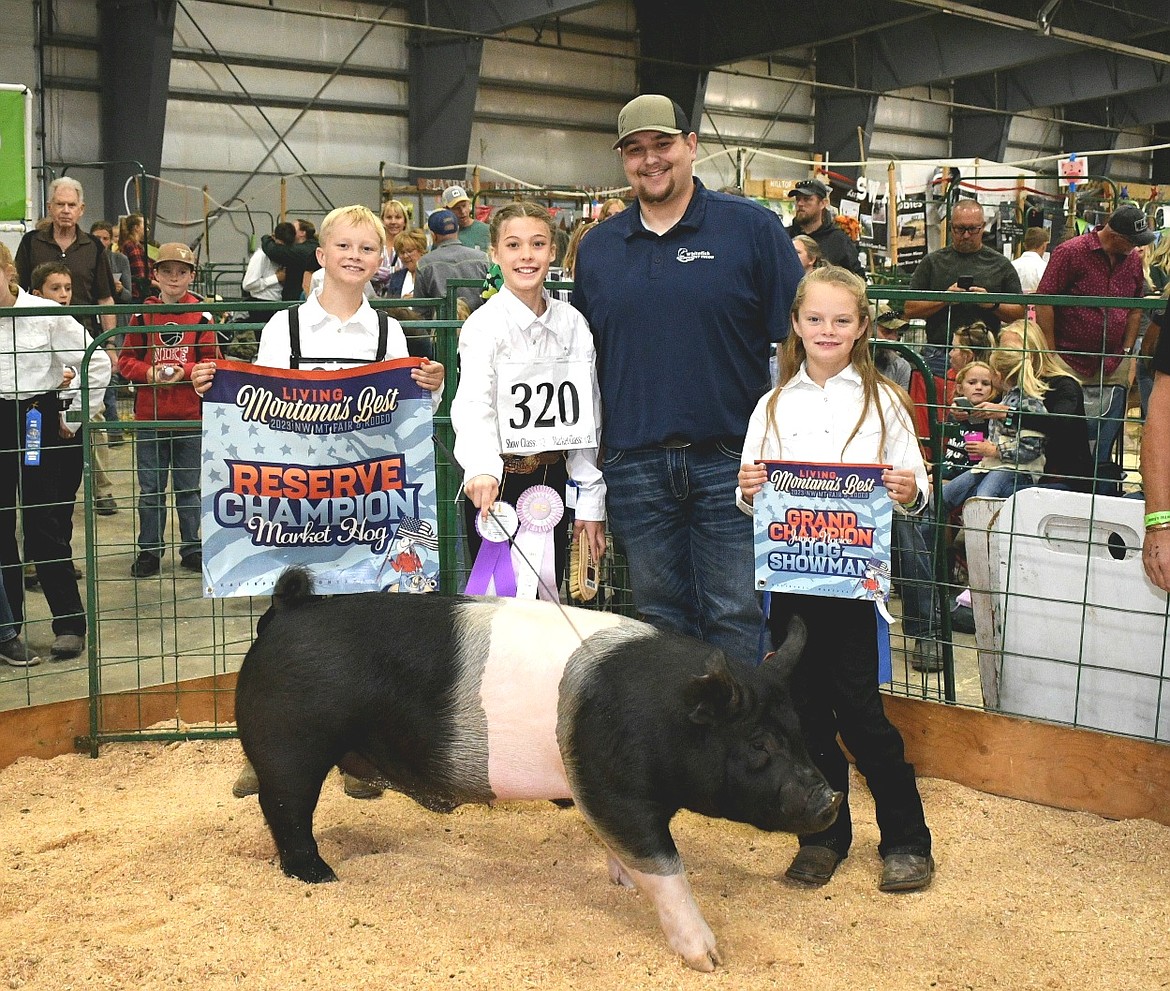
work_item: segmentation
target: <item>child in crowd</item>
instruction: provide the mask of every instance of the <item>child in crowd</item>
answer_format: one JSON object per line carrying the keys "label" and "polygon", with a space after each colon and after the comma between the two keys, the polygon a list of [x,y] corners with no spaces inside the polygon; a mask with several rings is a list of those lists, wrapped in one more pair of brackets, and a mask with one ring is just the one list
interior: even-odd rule
{"label": "child in crowd", "polygon": [[[374,311],[363,290],[382,262],[386,236],[381,221],[366,206],[356,205],[333,209],[322,222],[317,257],[325,273],[323,286],[298,307],[274,313],[262,331],[256,364],[274,368],[309,369],[337,368],[409,357],[407,343],[401,325],[382,310]],[[445,377],[443,364],[423,358],[423,365],[410,371],[412,379],[431,393],[437,406]],[[382,788],[347,774],[343,777],[346,795],[357,798],[374,798],[382,794]],[[232,789],[238,799],[257,792],[259,784],[251,764],[246,761]],[[215,361],[202,361],[193,368],[192,383],[200,396],[210,388],[215,374]]]}
{"label": "child in crowd", "polygon": [[994,401],[998,395],[996,374],[990,365],[983,361],[971,361],[957,373],[954,397],[948,418],[944,425],[944,458],[941,477],[948,481],[978,464],[980,456],[969,451],[969,444],[986,440],[987,418],[975,410],[982,404]]}
{"label": "child in crowd", "polygon": [[974,410],[953,406],[951,416],[962,424],[987,420],[987,439],[967,442],[965,446],[969,456],[979,463],[943,484],[943,502],[948,513],[960,506],[970,497],[1007,498],[1020,487],[1032,484],[1039,479],[1044,467],[1045,419],[1044,395],[1050,389],[1041,376],[1041,353],[1000,346],[992,353],[991,364],[1002,384],[1003,396],[997,403],[987,400],[974,405]]}
{"label": "child in crowd", "polygon": [[[583,530],[594,560],[600,560],[605,550],[604,514],[605,486],[596,463],[601,411],[593,342],[587,323],[571,305],[552,297],[543,286],[555,256],[554,221],[545,207],[523,201],[499,208],[491,220],[490,241],[492,258],[501,271],[504,286],[466,320],[459,338],[460,382],[452,406],[452,422],[456,432],[455,458],[463,469],[469,542],[474,556],[481,544],[475,518],[486,522],[492,506],[501,499],[516,508],[530,486],[547,486],[563,497],[568,479],[576,484],[574,539]],[[564,573],[565,540],[555,540],[556,583]],[[523,455],[504,451],[518,442],[532,442]],[[557,589],[543,589],[544,597],[557,597]],[[505,444],[506,432],[513,443]]]}
{"label": "child in crowd", "polygon": [[975,360],[989,362],[996,345],[995,335],[980,321],[954,330],[949,357],[949,365],[943,390],[940,394],[940,401],[944,404],[940,410],[940,419],[944,419],[950,413],[948,408],[956,393],[956,382],[959,371]]}
{"label": "child in crowd", "polygon": [[[191,311],[186,313],[138,314],[131,318],[119,360],[119,372],[135,385],[135,419],[140,421],[201,420],[201,403],[188,385],[197,363],[217,357],[218,351],[214,320],[208,312]],[[166,524],[166,489],[169,475],[172,482],[180,532],[180,556],[182,568],[201,574],[200,509],[201,432],[199,428],[150,428],[137,430],[136,450],[139,491],[139,553],[130,570],[135,579],[159,574]],[[160,291],[144,301],[149,305],[201,303],[201,299],[189,291],[195,272],[195,257],[188,245],[174,242],[161,245],[153,274]]]}
{"label": "child in crowd", "polygon": [[823,267],[829,263],[824,258],[820,246],[817,241],[808,235],[801,234],[793,238],[793,246],[806,273],[816,268]]}
{"label": "child in crowd", "polygon": [[143,302],[152,295],[157,287],[156,282],[150,276],[149,260],[144,242],[145,230],[145,222],[142,214],[132,213],[123,218],[119,223],[118,238],[118,246],[121,253],[129,260],[132,282],[131,289],[133,302]]}
{"label": "child in crowd", "polygon": [[[73,530],[73,518],[76,496],[82,482],[84,460],[82,448],[81,423],[82,394],[80,376],[69,382],[71,388],[61,391],[58,431],[61,469],[58,479],[60,488],[56,504],[53,508],[64,539],[71,545]],[[64,307],[72,303],[72,274],[65,262],[44,262],[32,270],[30,281],[31,295],[54,301]],[[90,364],[89,409],[91,417],[101,412],[104,406],[105,389],[109,380],[111,364],[105,349],[97,349]],[[92,489],[95,496],[95,509],[101,513],[101,500],[106,497],[112,502],[112,483],[104,470],[94,463]]]}
{"label": "child in crowd", "polygon": [[[57,302],[35,298],[19,288],[12,253],[0,242],[0,308],[38,308],[37,313],[0,321],[0,559],[6,596],[12,615],[12,631],[18,630],[24,615],[24,582],[17,538],[17,506],[20,512],[26,555],[36,563],[36,573],[53,617],[54,641],[50,652],[55,660],[77,657],[84,647],[86,619],[73,567],[71,546],[54,508],[61,498],[61,477],[66,461],[60,450],[60,399],[57,390],[71,384],[90,340],[80,322],[60,312]],[[9,636],[2,656],[9,665],[28,666],[37,662],[36,657]],[[108,382],[109,366],[105,353],[98,349],[91,358],[90,380],[98,390]]]}
{"label": "child in crowd", "polygon": [[1092,491],[1094,466],[1089,446],[1089,430],[1085,415],[1084,397],[1081,381],[1057,353],[1048,349],[1038,325],[1033,321],[1022,319],[1003,326],[1000,333],[1000,347],[1007,354],[1029,355],[1028,363],[1036,368],[1038,377],[1048,387],[1042,398],[1047,415],[1044,419],[1044,474],[1040,480],[1041,486],[1085,492]]}
{"label": "child in crowd", "polygon": [[[881,478],[898,512],[918,513],[927,505],[930,489],[914,428],[908,395],[875,370],[868,343],[869,310],[864,281],[844,268],[828,267],[809,272],[799,284],[792,309],[792,335],[784,342],[778,386],[760,400],[749,422],[739,474],[738,505],[747,513],[766,480],[766,468],[753,459],[889,464]],[[784,640],[789,615],[800,614],[808,629],[808,644],[792,676],[791,687],[809,754],[832,788],[846,795],[834,824],[820,833],[800,836],[800,849],[786,873],[789,878],[809,884],[824,885],[851,847],[852,827],[848,801],[849,765],[836,737],[840,735],[873,795],[880,835],[878,850],[883,859],[881,891],[906,891],[927,887],[933,876],[932,844],[912,766],[905,759],[902,737],[885,716],[878,688],[877,624],[873,602],[792,594],[774,596],[769,624],[774,645]]]}

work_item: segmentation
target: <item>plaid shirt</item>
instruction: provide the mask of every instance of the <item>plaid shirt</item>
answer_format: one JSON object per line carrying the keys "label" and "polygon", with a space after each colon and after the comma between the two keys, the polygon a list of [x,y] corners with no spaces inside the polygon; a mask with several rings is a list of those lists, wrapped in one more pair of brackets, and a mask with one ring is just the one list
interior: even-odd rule
{"label": "plaid shirt", "polygon": [[[1132,251],[1120,262],[1114,263],[1102,247],[1097,232],[1093,230],[1063,243],[1054,250],[1037,290],[1041,295],[1072,295],[1129,298],[1142,297],[1145,292],[1145,280],[1139,251]],[[1097,308],[1093,307],[1066,306],[1055,308],[1055,342],[1064,359],[1083,379],[1090,383],[1112,373],[1124,358],[1123,343],[1130,307]]]}

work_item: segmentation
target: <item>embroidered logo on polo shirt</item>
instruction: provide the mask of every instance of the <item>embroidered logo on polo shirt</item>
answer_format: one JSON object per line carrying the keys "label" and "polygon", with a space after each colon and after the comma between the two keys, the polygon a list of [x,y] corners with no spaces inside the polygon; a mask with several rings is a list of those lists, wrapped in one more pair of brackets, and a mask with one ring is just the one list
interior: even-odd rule
{"label": "embroidered logo on polo shirt", "polygon": [[710,252],[706,250],[692,250],[685,248],[679,248],[676,256],[676,260],[681,263],[688,263],[695,260],[714,260],[715,256]]}

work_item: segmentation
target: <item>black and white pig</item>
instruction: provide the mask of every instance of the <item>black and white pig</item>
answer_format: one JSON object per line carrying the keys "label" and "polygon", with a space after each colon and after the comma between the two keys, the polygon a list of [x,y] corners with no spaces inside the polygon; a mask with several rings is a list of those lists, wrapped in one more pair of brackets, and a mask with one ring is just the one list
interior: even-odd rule
{"label": "black and white pig", "polygon": [[609,849],[609,872],[613,881],[638,888],[653,902],[669,944],[695,969],[709,971],[721,962],[714,937],[693,896],[668,825],[679,808],[751,824],[766,831],[816,832],[833,822],[842,796],[829,788],[804,749],[785,683],[806,639],[798,619],[780,651],[756,670],[730,660],[707,644],[611,614],[534,601],[372,593],[314,599],[307,571],[284,571],[237,679],[236,712],[240,739],[259,779],[259,800],[286,874],[311,882],[336,880],[319,853],[311,825],[321,786],[333,766],[400,791],[432,810],[449,811],[462,803],[570,798]]}

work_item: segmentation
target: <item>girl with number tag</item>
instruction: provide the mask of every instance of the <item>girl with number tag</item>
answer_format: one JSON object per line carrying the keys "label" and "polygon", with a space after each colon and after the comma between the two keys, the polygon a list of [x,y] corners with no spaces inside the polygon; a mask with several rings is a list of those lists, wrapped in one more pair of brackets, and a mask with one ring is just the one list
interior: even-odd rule
{"label": "girl with number tag", "polygon": [[510,539],[505,530],[495,533],[485,530],[501,513],[494,508],[502,501],[515,508],[518,519],[511,561],[487,548],[497,562],[492,574],[475,568],[468,589],[473,595],[515,586],[515,595],[556,599],[566,560],[562,504],[568,480],[576,484],[574,539],[582,539],[593,559],[599,562],[605,551],[604,511],[605,487],[596,462],[601,410],[592,336],[584,319],[571,305],[551,297],[543,286],[556,253],[553,218],[543,206],[526,202],[509,204],[494,213],[490,233],[491,255],[502,272],[503,288],[467,319],[459,336],[460,380],[450,412],[456,433],[455,458],[464,471],[465,510],[472,553],[479,556],[483,531],[497,543]]}
{"label": "girl with number tag", "polygon": [[[765,483],[766,467],[753,459],[888,465],[881,478],[897,511],[916,513],[926,506],[930,489],[914,428],[909,396],[875,369],[868,345],[869,308],[864,280],[842,268],[828,267],[811,271],[799,285],[791,311],[792,333],[783,347],[779,385],[761,399],[749,422],[739,474],[739,504],[746,512]],[[838,735],[851,753],[874,798],[883,864],[881,891],[908,891],[927,887],[933,875],[931,840],[912,766],[905,760],[902,736],[885,715],[878,687],[877,619],[873,603],[862,600],[791,594],[774,596],[770,625],[774,645],[784,641],[788,615],[799,613],[808,628],[808,643],[790,683],[809,753],[831,787],[849,795],[849,765],[837,741]],[[838,863],[847,856],[853,837],[847,796],[834,824],[818,834],[800,836],[800,848],[785,876],[815,886],[827,883]]]}

